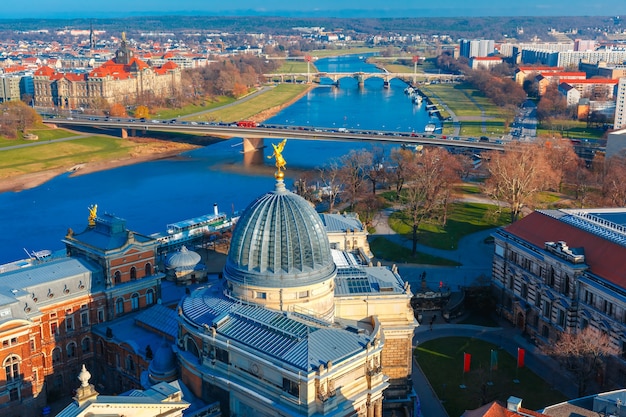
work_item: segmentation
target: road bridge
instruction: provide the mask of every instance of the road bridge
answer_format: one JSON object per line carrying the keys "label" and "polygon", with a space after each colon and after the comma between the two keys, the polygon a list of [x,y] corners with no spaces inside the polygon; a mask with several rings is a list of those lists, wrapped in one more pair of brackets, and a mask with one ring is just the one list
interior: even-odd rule
{"label": "road bridge", "polygon": [[315,82],[319,83],[322,78],[328,78],[332,80],[334,85],[339,86],[341,78],[352,78],[357,80],[359,86],[363,86],[366,79],[373,78],[382,78],[386,87],[392,79],[399,79],[407,83],[416,84],[419,82],[425,82],[440,81],[447,82],[460,81],[464,79],[464,75],[448,74],[422,73],[403,73],[381,72],[380,73],[368,72],[304,72],[302,73],[288,73],[262,74],[268,82],[293,82],[304,81],[307,83]]}
{"label": "road bridge", "polygon": [[425,145],[448,146],[479,150],[503,150],[505,145],[500,141],[480,141],[474,138],[456,136],[452,137],[444,135],[412,132],[370,130],[350,130],[342,128],[337,129],[284,125],[268,125],[260,124],[255,127],[241,127],[234,124],[224,124],[204,122],[171,121],[122,119],[111,120],[88,118],[72,118],[68,119],[54,118],[43,122],[68,128],[75,127],[95,127],[104,129],[117,130],[122,138],[135,135],[140,131],[168,132],[201,135],[207,135],[227,139],[234,137],[243,137],[243,152],[249,152],[264,147],[263,140],[267,138],[276,139],[324,140],[329,141],[356,142],[395,143],[399,145]]}

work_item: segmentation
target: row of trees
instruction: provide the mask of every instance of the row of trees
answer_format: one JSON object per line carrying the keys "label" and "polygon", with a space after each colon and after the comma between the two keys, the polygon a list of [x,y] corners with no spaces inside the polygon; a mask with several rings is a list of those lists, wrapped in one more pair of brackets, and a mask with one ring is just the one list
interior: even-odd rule
{"label": "row of trees", "polygon": [[21,101],[16,101],[12,102],[5,102],[0,105],[0,136],[13,139],[18,137],[19,133],[22,133],[36,124],[41,122],[41,116],[38,115],[36,111]]}

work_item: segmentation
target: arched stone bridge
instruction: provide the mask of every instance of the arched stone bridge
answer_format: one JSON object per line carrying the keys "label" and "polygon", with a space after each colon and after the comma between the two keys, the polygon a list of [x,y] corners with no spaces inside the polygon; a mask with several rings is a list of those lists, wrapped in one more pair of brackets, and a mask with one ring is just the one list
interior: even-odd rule
{"label": "arched stone bridge", "polygon": [[444,81],[458,81],[464,79],[464,75],[446,74],[420,73],[399,73],[383,72],[379,73],[363,72],[355,72],[351,73],[345,72],[312,72],[308,73],[287,73],[263,74],[267,81],[272,82],[278,81],[282,83],[287,82],[304,82],[308,83],[315,82],[320,82],[320,78],[328,78],[332,80],[334,84],[338,86],[342,78],[352,78],[358,81],[359,86],[363,86],[366,79],[373,78],[382,78],[385,86],[388,86],[390,81],[395,78],[403,81],[407,83],[415,84],[419,82]]}

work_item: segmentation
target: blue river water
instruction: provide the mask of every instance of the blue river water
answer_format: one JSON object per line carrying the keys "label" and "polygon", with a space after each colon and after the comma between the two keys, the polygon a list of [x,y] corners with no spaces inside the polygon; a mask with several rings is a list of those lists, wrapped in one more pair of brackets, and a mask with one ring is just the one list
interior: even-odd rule
{"label": "blue river water", "polygon": [[[141,234],[150,234],[164,231],[167,224],[213,212],[213,203],[218,203],[220,211],[228,213],[245,209],[253,199],[274,187],[272,160],[262,157],[261,168],[244,164],[244,157],[241,153],[241,137],[232,139],[188,152],[174,158],[149,162],[79,176],[61,175],[38,187],[24,191],[0,193],[0,264],[25,258],[24,249],[31,251],[46,249],[55,251],[63,248],[62,240],[69,227],[78,233],[87,227],[88,206],[98,203],[98,213],[110,213],[126,219],[128,228]],[[267,124],[407,131],[423,131],[430,118],[425,109],[412,104],[403,91],[406,85],[398,80],[392,80],[389,88],[383,88],[383,80],[379,78],[367,79],[363,88],[359,88],[356,81],[348,76],[341,79],[339,88],[327,85],[313,89],[306,96],[268,120]],[[312,169],[325,164],[329,159],[342,156],[353,149],[369,149],[372,145],[340,142],[289,140],[284,155],[287,161],[286,182],[288,186],[294,182],[289,170]],[[359,55],[317,60],[316,65],[321,72],[380,72],[373,65],[367,64]],[[392,145],[384,145],[388,151]]]}

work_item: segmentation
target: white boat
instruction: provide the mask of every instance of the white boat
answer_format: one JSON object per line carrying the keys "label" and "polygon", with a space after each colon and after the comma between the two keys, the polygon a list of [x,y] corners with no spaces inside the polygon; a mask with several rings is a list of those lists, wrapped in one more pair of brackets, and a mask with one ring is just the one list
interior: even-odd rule
{"label": "white boat", "polygon": [[425,127],[425,132],[434,132],[436,129],[436,125],[433,123],[428,123]]}
{"label": "white boat", "polygon": [[418,105],[422,103],[422,96],[418,94],[416,94],[413,98],[413,102]]}

